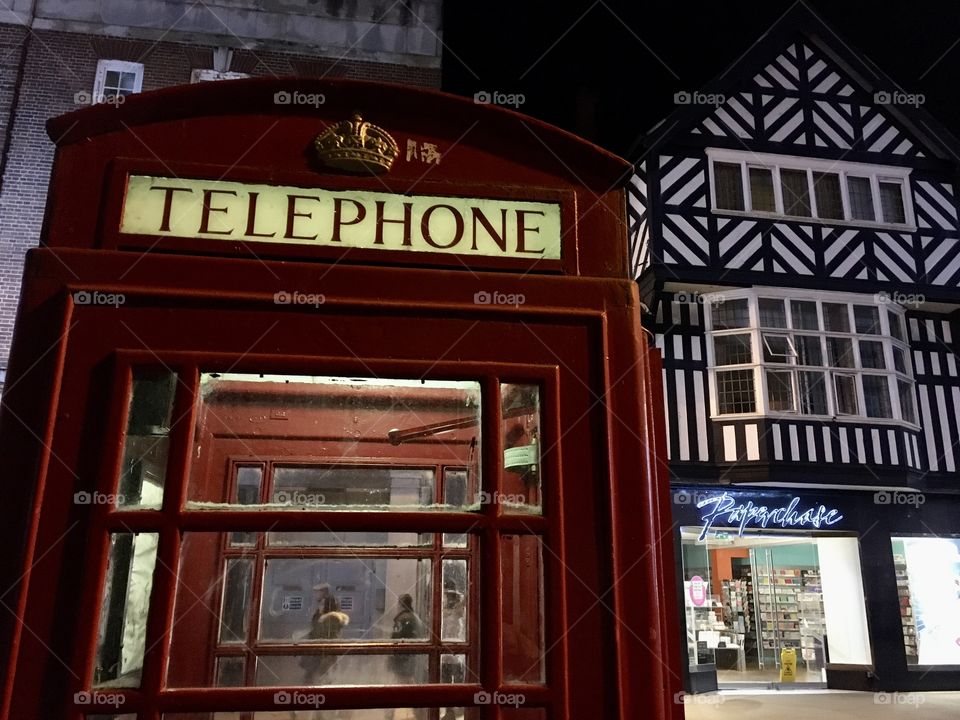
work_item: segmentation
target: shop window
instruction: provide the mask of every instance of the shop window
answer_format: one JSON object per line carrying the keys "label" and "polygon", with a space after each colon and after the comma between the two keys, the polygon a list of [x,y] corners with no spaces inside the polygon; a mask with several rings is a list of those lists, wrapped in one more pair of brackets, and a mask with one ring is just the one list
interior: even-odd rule
{"label": "shop window", "polygon": [[142,63],[106,59],[98,61],[95,78],[93,96],[96,103],[113,101],[124,96],[141,92],[143,79],[144,67]]}
{"label": "shop window", "polygon": [[914,223],[907,184],[910,169],[859,164],[810,158],[762,154],[744,151],[709,148],[712,202],[714,209],[720,212],[771,215],[800,220],[820,220],[833,223],[870,224],[912,229]]}
{"label": "shop window", "polygon": [[903,310],[894,305],[877,303],[862,296],[820,293],[818,298],[802,298],[799,291],[780,291],[772,289],[727,292],[703,296],[707,307],[708,352],[714,416],[787,414],[825,418],[867,418],[877,421],[898,421],[915,427],[917,421],[913,380],[905,336]]}
{"label": "shop window", "polygon": [[684,609],[688,656],[691,670],[716,672],[720,685],[778,682],[781,651],[790,647],[797,652],[797,682],[824,684],[826,664],[867,666],[872,662],[857,538],[834,533],[773,532],[741,533],[735,528],[714,528],[701,538],[701,527],[682,527],[681,539]]}
{"label": "shop window", "polygon": [[920,537],[900,536],[892,538],[893,556],[899,600],[904,649],[908,664],[930,666],[943,665],[960,666],[960,537]]}

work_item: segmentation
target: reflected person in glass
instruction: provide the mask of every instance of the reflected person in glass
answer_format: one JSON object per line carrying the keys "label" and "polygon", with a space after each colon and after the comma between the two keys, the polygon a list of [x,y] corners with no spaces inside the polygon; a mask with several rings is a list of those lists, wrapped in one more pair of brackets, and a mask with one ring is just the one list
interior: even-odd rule
{"label": "reflected person in glass", "polygon": [[[425,634],[425,626],[413,608],[413,600],[411,594],[402,594],[398,600],[399,612],[394,618],[391,640],[407,640],[423,638]],[[388,663],[390,670],[394,673],[399,684],[413,684],[417,678],[417,656],[405,653],[396,653],[390,656]],[[414,708],[414,720],[427,720],[427,709],[421,708]],[[386,720],[394,720],[394,709],[386,710]]]}
{"label": "reflected person in glass", "polygon": [[[330,586],[325,583],[313,587],[317,594],[317,607],[311,619],[311,628],[307,637],[311,640],[334,640],[340,638],[344,627],[349,623],[349,618],[345,613],[341,612],[339,602],[330,592]],[[336,663],[337,659],[336,655],[322,654],[315,654],[302,657],[300,662],[305,671],[305,685],[320,685],[325,677]]]}

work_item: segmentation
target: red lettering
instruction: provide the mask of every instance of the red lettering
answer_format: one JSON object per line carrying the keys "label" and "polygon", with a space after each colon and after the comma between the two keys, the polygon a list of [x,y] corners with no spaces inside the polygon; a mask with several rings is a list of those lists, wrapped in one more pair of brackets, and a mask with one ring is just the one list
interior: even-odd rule
{"label": "red lettering", "polygon": [[158,232],[166,232],[170,231],[170,218],[172,206],[173,193],[178,191],[193,192],[190,188],[162,186],[152,186],[150,190],[161,190],[166,191],[162,216],[161,224]]}
{"label": "red lettering", "polygon": [[[342,225],[353,225],[361,222],[365,218],[366,212],[366,208],[359,202],[355,200],[346,198],[334,198],[334,207],[333,230],[331,240],[332,242],[342,242],[340,231]],[[342,220],[342,202],[348,202],[352,203],[356,209],[356,215],[353,220],[347,221]]]}
{"label": "red lettering", "polygon": [[[457,245],[462,238],[464,230],[464,220],[462,216],[456,208],[450,205],[439,204],[430,206],[424,213],[421,222],[421,232],[424,239],[429,245],[439,249],[448,249]],[[437,242],[433,239],[430,229],[430,220],[434,212],[442,208],[448,210],[451,214],[455,222],[455,232],[452,239],[448,244],[444,245]]]}
{"label": "red lettering", "polygon": [[402,245],[408,247],[412,245],[411,235],[412,215],[412,203],[408,202],[403,202],[404,212],[404,216],[402,220],[392,219],[388,219],[384,217],[385,201],[379,200],[375,202],[376,210],[376,228],[374,244],[379,246],[384,244],[383,232],[385,223],[394,223],[403,225],[403,240]]}
{"label": "red lettering", "polygon": [[266,233],[259,233],[255,232],[256,214],[259,193],[255,192],[249,192],[249,198],[247,224],[244,235],[248,237],[271,237],[275,236],[276,232]]}
{"label": "red lettering", "polygon": [[312,213],[299,212],[295,209],[297,200],[306,200],[311,199],[319,202],[321,198],[317,196],[308,196],[302,195],[288,194],[288,206],[285,239],[311,240],[315,240],[318,235],[306,236],[302,236],[294,234],[294,226],[297,218],[312,218]]}
{"label": "red lettering", "polygon": [[544,249],[534,250],[535,249],[528,250],[525,246],[525,233],[529,231],[539,233],[540,227],[526,227],[524,219],[524,215],[545,215],[544,211],[520,210],[516,210],[517,220],[517,253],[543,254]]}
{"label": "red lettering", "polygon": [[236,191],[209,189],[205,189],[203,196],[203,209],[200,226],[198,232],[212,234],[232,234],[233,229],[223,230],[210,230],[209,226],[210,212],[227,212],[229,208],[223,207],[211,207],[211,200],[214,193],[218,193],[236,196]]}
{"label": "red lettering", "polygon": [[496,244],[503,252],[507,252],[507,209],[501,208],[501,229],[498,235],[490,221],[478,207],[472,207],[472,232],[473,238],[472,249],[477,251],[477,224],[480,223]]}

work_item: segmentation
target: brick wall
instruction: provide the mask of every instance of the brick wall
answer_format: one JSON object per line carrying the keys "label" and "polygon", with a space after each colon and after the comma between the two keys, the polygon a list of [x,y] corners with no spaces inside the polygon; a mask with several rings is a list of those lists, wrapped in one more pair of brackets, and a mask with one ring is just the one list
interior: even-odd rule
{"label": "brick wall", "polygon": [[[20,26],[0,25],[0,150],[9,135],[7,163],[0,192],[0,370],[6,367],[11,342],[25,251],[38,244],[54,147],[43,126],[48,118],[76,109],[74,93],[92,90],[99,58],[137,61],[144,64],[143,91],[147,91],[176,84],[189,83],[192,68],[212,66],[212,47],[96,37],[64,32],[35,32],[30,40],[11,134],[7,132],[23,43],[28,39],[27,31]],[[343,60],[259,50],[236,52],[230,69],[256,76],[306,75],[376,80],[439,88],[441,70],[354,60]]]}

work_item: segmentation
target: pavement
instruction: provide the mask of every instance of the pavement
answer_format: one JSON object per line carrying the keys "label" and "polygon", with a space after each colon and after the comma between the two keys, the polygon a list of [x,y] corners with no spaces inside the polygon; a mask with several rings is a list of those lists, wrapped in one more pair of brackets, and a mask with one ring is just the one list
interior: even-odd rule
{"label": "pavement", "polygon": [[687,720],[771,720],[808,717],[819,720],[960,720],[960,692],[870,693],[826,690],[782,691],[768,691],[739,690],[705,694],[683,696]]}

